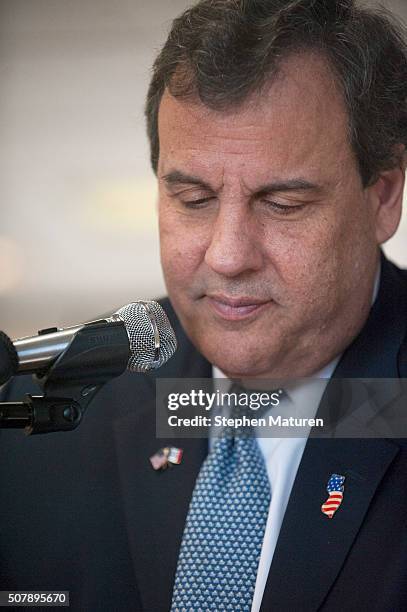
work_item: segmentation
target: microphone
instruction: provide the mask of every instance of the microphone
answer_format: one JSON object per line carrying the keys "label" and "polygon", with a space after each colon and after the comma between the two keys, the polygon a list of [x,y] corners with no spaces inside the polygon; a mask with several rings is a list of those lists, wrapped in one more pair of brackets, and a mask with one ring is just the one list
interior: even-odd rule
{"label": "microphone", "polygon": [[58,366],[58,360],[63,354],[65,369],[70,367],[69,350],[75,341],[79,348],[75,347],[72,369],[77,376],[78,370],[84,379],[90,371],[102,376],[113,368],[115,372],[127,369],[133,372],[146,372],[157,369],[167,362],[174,353],[177,347],[175,334],[162,307],[156,301],[137,301],[124,306],[108,318],[61,329],[51,328],[39,331],[38,335],[14,340],[11,345],[18,357],[18,366],[8,370],[10,377],[14,373],[19,374],[36,373],[41,377],[53,365]]}

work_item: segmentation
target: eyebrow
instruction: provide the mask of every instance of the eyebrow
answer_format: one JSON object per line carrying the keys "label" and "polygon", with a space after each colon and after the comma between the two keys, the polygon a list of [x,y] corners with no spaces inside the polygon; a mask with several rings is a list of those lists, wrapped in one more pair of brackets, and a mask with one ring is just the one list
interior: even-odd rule
{"label": "eyebrow", "polygon": [[[319,185],[311,182],[302,178],[292,178],[294,179],[280,180],[276,180],[263,185],[256,189],[256,193],[259,195],[271,194],[276,192],[299,191],[311,191],[318,192],[322,191],[322,187]],[[169,187],[182,184],[196,185],[208,190],[213,190],[209,184],[196,176],[186,174],[178,170],[175,170],[161,177]]]}
{"label": "eyebrow", "polygon": [[179,184],[187,184],[196,185],[206,188],[204,189],[212,190],[212,187],[207,183],[198,177],[186,174],[177,170],[175,170],[161,177],[167,185],[171,186]]}
{"label": "eyebrow", "polygon": [[279,180],[273,181],[260,187],[257,191],[257,193],[262,194],[278,192],[295,191],[322,191],[322,187],[319,185],[306,180],[302,178],[293,178],[295,179]]}

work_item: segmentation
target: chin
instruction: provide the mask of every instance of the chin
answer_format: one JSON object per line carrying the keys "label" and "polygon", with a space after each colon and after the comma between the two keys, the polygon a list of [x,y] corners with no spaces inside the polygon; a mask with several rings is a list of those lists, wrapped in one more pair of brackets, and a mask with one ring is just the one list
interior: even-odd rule
{"label": "chin", "polygon": [[271,369],[270,362],[270,357],[261,359],[259,355],[254,351],[246,350],[245,354],[239,353],[241,347],[237,348],[232,345],[219,350],[219,345],[215,347],[203,344],[200,347],[198,343],[199,350],[208,360],[212,364],[218,367],[224,374],[230,378],[255,377],[265,377]]}

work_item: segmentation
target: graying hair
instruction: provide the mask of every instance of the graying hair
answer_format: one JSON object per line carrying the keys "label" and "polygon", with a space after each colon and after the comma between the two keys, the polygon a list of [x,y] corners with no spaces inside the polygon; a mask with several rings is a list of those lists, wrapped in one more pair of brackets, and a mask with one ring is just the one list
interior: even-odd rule
{"label": "graying hair", "polygon": [[307,50],[318,51],[326,57],[341,87],[348,112],[350,140],[355,154],[364,186],[374,182],[381,172],[401,165],[407,141],[407,50],[404,27],[394,16],[383,8],[375,9],[359,7],[354,0],[202,0],[174,20],[170,33],[154,64],[146,105],[147,130],[150,142],[152,168],[156,171],[159,157],[158,112],[162,96],[166,87],[173,96],[184,98],[195,95],[210,109],[227,110],[242,104],[252,92],[258,91],[278,73],[279,62],[290,54]]}

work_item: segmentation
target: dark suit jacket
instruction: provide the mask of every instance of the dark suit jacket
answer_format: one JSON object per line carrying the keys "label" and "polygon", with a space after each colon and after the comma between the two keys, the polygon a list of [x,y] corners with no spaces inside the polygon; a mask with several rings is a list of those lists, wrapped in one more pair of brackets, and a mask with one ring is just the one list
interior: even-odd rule
{"label": "dark suit jacket", "polygon": [[[153,471],[148,458],[167,442],[155,439],[155,377],[211,377],[211,365],[191,346],[168,303],[164,304],[175,328],[180,345],[175,357],[155,375],[124,374],[105,386],[90,405],[80,427],[72,432],[25,437],[20,431],[2,430],[0,437],[0,590],[70,590],[72,610],[168,612],[173,582],[184,523],[196,477],[208,449],[206,440],[171,440],[170,445],[184,448],[183,463],[163,472]],[[281,530],[263,598],[262,611],[339,611],[347,610],[396,611],[407,610],[407,447],[404,439],[309,439],[300,465]],[[383,259],[380,293],[364,328],[343,356],[335,372],[335,377],[407,377],[407,275]],[[331,521],[322,514],[319,506],[326,499],[326,482],[333,472],[346,474],[346,498]],[[22,376],[9,389],[8,398],[21,399],[23,391],[36,391]]]}

